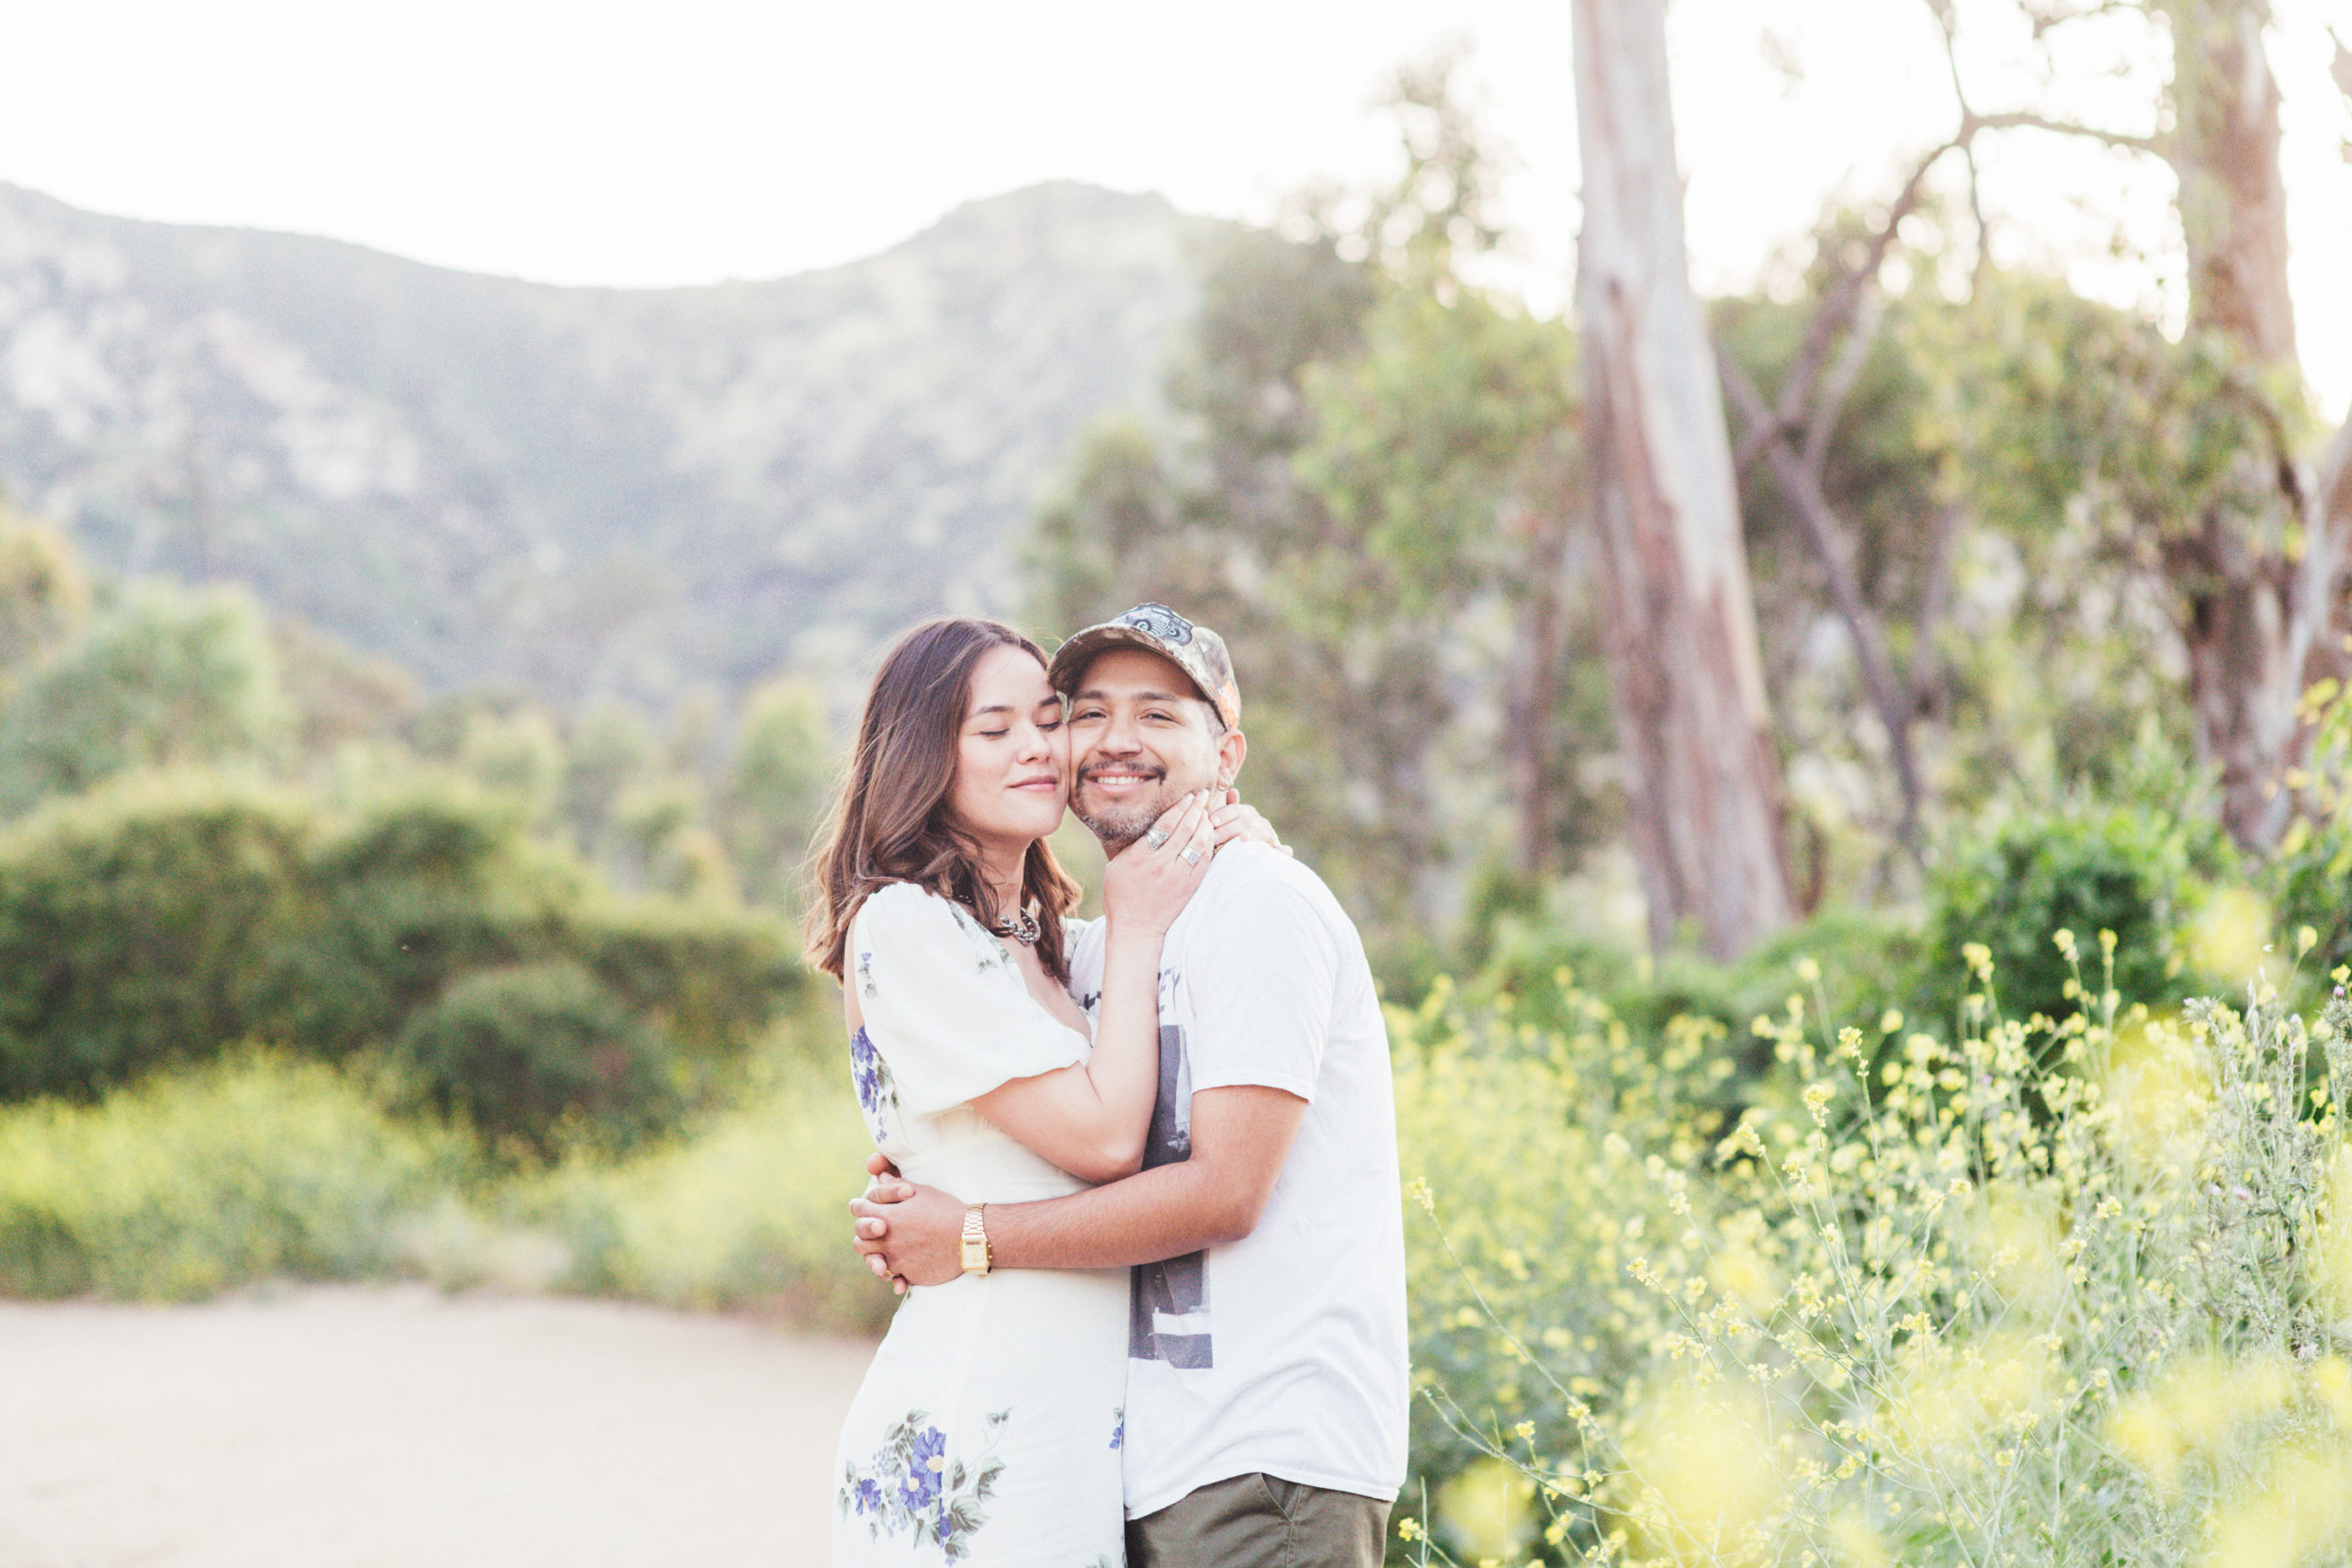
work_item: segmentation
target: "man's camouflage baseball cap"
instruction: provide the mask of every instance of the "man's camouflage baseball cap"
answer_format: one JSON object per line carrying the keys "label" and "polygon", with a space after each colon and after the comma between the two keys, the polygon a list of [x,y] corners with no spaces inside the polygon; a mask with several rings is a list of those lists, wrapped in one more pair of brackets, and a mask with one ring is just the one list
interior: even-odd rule
{"label": "man's camouflage baseball cap", "polygon": [[1190,677],[1229,730],[1239,727],[1240,701],[1227,649],[1218,633],[1191,622],[1161,604],[1143,604],[1115,618],[1078,631],[1063,643],[1053,658],[1048,675],[1055,688],[1068,694],[1094,656],[1115,647],[1131,646],[1157,654],[1172,661]]}

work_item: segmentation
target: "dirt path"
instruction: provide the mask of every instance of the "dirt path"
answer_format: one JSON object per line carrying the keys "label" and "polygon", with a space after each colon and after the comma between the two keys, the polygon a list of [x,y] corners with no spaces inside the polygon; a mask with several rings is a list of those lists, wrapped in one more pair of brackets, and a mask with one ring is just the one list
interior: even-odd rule
{"label": "dirt path", "polygon": [[441,1296],[422,1288],[300,1290],[188,1308],[0,1304],[0,1568],[716,1568],[737,1564],[793,1568],[826,1561],[833,1438],[871,1350],[857,1340],[794,1337],[743,1320],[601,1303]]}

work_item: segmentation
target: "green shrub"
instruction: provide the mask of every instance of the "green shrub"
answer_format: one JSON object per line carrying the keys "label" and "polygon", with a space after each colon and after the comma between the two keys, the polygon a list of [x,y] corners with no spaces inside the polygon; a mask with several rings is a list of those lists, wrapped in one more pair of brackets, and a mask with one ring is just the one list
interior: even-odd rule
{"label": "green shrub", "polygon": [[1949,1028],[1968,980],[1960,960],[1964,946],[1978,942],[1989,951],[2000,1010],[2009,1017],[2061,1019],[2075,1010],[2066,989],[2073,972],[2052,938],[2066,930],[2088,949],[2102,931],[2116,934],[2117,986],[2123,995],[2154,1007],[2175,1004],[2188,995],[2197,977],[2186,970],[2176,939],[2198,896],[2191,860],[2211,830],[2153,811],[2117,807],[2019,817],[1948,854],[1933,876],[1928,943],[1932,963],[1922,980],[1922,1007]]}
{"label": "green shrub", "polygon": [[2317,974],[2352,961],[2352,813],[2333,822],[2315,827],[2301,821],[2290,829],[2271,866],[2277,927],[2284,931],[2309,925],[2318,938],[2311,967]]}
{"label": "green shrub", "polygon": [[[334,1059],[392,1040],[469,976],[523,965],[571,964],[589,973],[633,1021],[605,1032],[636,1061],[656,1042],[679,1048],[705,1078],[737,1060],[802,985],[788,936],[772,915],[658,898],[619,900],[575,859],[530,840],[514,807],[453,780],[423,779],[345,821],[301,795],[205,774],[151,774],[51,805],[0,832],[0,1101],[47,1094],[90,1096],[165,1063],[205,1059],[238,1040],[259,1039]],[[622,1075],[628,1085],[670,1084],[667,1067],[649,1077]],[[656,1122],[674,1109],[657,1095],[646,1112]],[[628,1118],[615,1107],[601,1118],[615,1127]]]}
{"label": "green shrub", "polygon": [[323,1065],[248,1051],[198,1066],[158,1074],[91,1107],[49,1100],[0,1110],[0,1296],[59,1297],[89,1292],[126,1300],[190,1300],[264,1278],[353,1279],[379,1275],[393,1267],[398,1221],[463,1179],[468,1167],[462,1145],[442,1132],[395,1122],[345,1076]]}
{"label": "green shrub", "polygon": [[299,870],[311,818],[298,799],[253,785],[203,778],[150,776],[86,796],[59,801],[0,832],[0,1099],[94,1092],[167,1063],[205,1057],[246,1034],[269,981],[254,961],[258,952],[284,940],[304,919]]}
{"label": "green shrub", "polygon": [[1547,1031],[1576,1032],[1589,1022],[1580,1010],[1597,1001],[1635,1039],[1665,1041],[1680,1020],[1707,1020],[1717,1025],[1735,1069],[1715,1087],[1710,1102],[1724,1105],[1769,1065],[1769,1053],[1747,1028],[1754,1018],[1782,1013],[1792,994],[1803,994],[1805,1007],[1840,1017],[1877,1017],[1890,1002],[1906,1006],[1918,987],[1926,945],[1915,919],[1878,910],[1830,908],[1766,942],[1734,964],[1718,964],[1695,954],[1675,953],[1657,961],[1619,953],[1564,931],[1555,922],[1510,916],[1498,921],[1488,964],[1465,989],[1468,1001],[1485,1006],[1508,995],[1516,1021]]}
{"label": "green shrub", "polygon": [[567,960],[479,972],[458,980],[440,998],[413,1014],[390,1049],[390,1058],[412,1092],[444,1113],[460,1115],[494,1144],[514,1145],[544,1156],[555,1151],[560,1134],[574,1130],[623,1147],[673,1122],[683,1104],[670,1072],[668,1045],[647,1021],[584,968]]}
{"label": "green shrub", "polygon": [[864,1189],[871,1145],[842,1070],[820,1071],[807,1064],[788,1064],[741,1106],[708,1120],[687,1137],[615,1165],[579,1155],[516,1189],[511,1203],[521,1219],[564,1240],[571,1257],[567,1287],[692,1308],[760,1307],[803,1326],[847,1332],[879,1332],[898,1301],[851,1250],[847,1201]]}
{"label": "green shrub", "polygon": [[466,974],[549,957],[563,951],[566,912],[596,895],[584,867],[530,843],[516,808],[455,779],[431,777],[371,804],[346,825],[320,823],[300,874],[305,896],[304,916],[267,949],[251,953],[266,998],[252,1031],[334,1057],[392,1037],[411,1017]]}
{"label": "green shrub", "polygon": [[789,1003],[805,994],[806,980],[790,931],[770,912],[642,898],[627,904],[603,902],[577,909],[568,917],[567,943],[583,964],[633,1008],[656,1020],[681,1046],[703,1058],[739,1056]]}

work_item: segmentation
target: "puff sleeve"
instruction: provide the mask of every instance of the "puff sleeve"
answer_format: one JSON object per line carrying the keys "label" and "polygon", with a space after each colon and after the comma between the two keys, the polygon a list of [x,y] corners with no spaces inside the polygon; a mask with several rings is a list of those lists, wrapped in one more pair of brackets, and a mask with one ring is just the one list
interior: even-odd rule
{"label": "puff sleeve", "polygon": [[1057,1021],[1033,998],[1002,945],[960,907],[910,884],[896,884],[870,895],[853,921],[848,954],[866,1035],[887,1066],[899,1110],[913,1115],[934,1115],[985,1094],[1006,1082],[1049,1072],[1084,1060],[1090,1047],[1086,1036]]}

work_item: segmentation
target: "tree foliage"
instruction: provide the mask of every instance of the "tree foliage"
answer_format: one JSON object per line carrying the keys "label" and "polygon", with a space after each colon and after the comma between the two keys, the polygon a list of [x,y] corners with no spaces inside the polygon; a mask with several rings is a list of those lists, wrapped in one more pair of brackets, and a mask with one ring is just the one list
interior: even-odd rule
{"label": "tree foliage", "polygon": [[1603,693],[1575,655],[1593,636],[1567,561],[1575,476],[1573,341],[1567,333],[1472,286],[1464,273],[1495,238],[1483,207],[1493,175],[1443,62],[1400,75],[1395,98],[1407,166],[1351,225],[1323,210],[1301,211],[1290,235],[1234,231],[1210,252],[1193,333],[1169,377],[1182,437],[1167,444],[1131,422],[1099,426],[1078,452],[1067,494],[1041,515],[1029,551],[1035,619],[1060,633],[1157,597],[1218,628],[1234,649],[1253,748],[1243,786],[1333,881],[1394,964],[1425,961],[1484,865],[1522,874],[1554,869],[1606,830],[1597,783],[1572,765],[1577,744],[1606,722]]}
{"label": "tree foliage", "polygon": [[47,796],[78,792],[128,769],[170,765],[225,764],[266,757],[286,745],[292,718],[261,614],[249,597],[226,589],[190,592],[160,581],[133,585],[71,645],[25,671],[0,720],[0,803],[18,811]]}
{"label": "tree foliage", "polygon": [[748,896],[797,913],[803,897],[802,866],[817,832],[833,779],[835,761],[820,690],[808,680],[780,676],[754,689],[745,701],[720,812],[727,849],[743,878]]}

